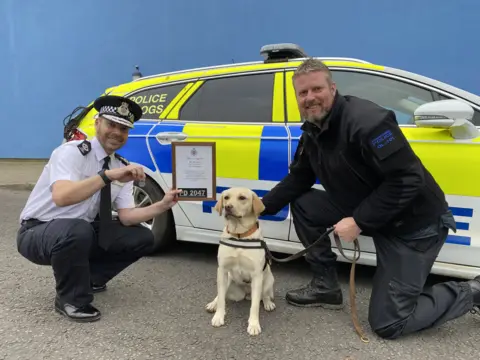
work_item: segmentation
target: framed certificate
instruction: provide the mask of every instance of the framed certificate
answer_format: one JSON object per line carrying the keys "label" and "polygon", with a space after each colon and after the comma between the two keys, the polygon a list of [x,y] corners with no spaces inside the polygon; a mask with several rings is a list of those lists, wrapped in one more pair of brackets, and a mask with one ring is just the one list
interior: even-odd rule
{"label": "framed certificate", "polygon": [[172,181],[174,189],[181,189],[182,191],[178,199],[180,201],[216,201],[216,142],[172,142]]}

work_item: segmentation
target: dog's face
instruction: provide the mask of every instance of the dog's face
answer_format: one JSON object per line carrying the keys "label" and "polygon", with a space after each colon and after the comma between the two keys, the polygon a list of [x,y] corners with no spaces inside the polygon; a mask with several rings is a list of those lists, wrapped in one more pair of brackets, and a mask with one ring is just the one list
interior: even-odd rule
{"label": "dog's face", "polygon": [[251,216],[258,217],[263,211],[266,208],[260,198],[251,190],[247,188],[238,187],[234,187],[223,191],[220,198],[216,204],[215,209],[221,216],[224,211],[226,218],[243,218]]}

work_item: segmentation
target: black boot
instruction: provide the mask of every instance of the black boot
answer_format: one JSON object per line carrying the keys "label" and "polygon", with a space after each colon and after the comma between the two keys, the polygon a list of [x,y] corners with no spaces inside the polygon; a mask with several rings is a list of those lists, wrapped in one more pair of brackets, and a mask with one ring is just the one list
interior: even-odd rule
{"label": "black boot", "polygon": [[304,287],[287,292],[286,297],[287,302],[293,305],[303,307],[323,307],[329,309],[342,309],[344,305],[343,302],[343,294],[338,282],[336,268],[333,266],[320,272],[316,272],[311,282]]}
{"label": "black boot", "polygon": [[473,299],[473,307],[472,312],[480,315],[480,276],[476,276],[473,280],[468,281],[468,285],[469,284],[472,291]]}

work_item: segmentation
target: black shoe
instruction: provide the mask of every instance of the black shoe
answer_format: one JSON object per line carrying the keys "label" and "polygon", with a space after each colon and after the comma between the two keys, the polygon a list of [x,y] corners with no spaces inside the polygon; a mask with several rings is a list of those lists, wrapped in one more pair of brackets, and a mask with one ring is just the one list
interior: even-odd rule
{"label": "black shoe", "polygon": [[287,292],[286,297],[287,302],[293,305],[303,307],[322,307],[336,310],[344,308],[343,299],[343,294],[341,289],[338,284],[336,269],[333,267],[324,271],[320,274],[316,274],[309,284],[304,287]]}
{"label": "black shoe", "polygon": [[55,310],[59,313],[65,316],[69,319],[73,321],[80,322],[91,322],[99,320],[101,317],[101,312],[92,305],[88,304],[81,307],[76,307],[70,304],[66,303],[62,304],[56,297],[55,304]]}
{"label": "black shoe", "polygon": [[471,280],[467,282],[470,286],[472,292],[473,298],[473,307],[472,312],[475,313],[480,314],[480,275]]}
{"label": "black shoe", "polygon": [[106,291],[107,287],[106,284],[101,285],[93,284],[92,283],[91,288],[93,293],[97,293],[101,292]]}

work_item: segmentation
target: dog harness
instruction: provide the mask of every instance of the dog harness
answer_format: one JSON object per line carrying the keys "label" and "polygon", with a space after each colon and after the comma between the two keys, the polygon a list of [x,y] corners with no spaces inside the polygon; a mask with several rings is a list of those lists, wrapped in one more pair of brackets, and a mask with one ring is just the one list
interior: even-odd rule
{"label": "dog harness", "polygon": [[271,266],[271,261],[268,255],[269,254],[267,246],[265,241],[260,239],[252,238],[254,239],[246,239],[244,238],[254,233],[258,229],[259,225],[257,224],[245,233],[238,234],[234,234],[228,233],[233,236],[229,238],[220,239],[220,244],[235,248],[252,249],[264,249],[265,253],[265,261],[264,266],[262,271],[266,270],[267,264]]}

